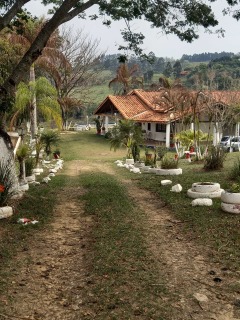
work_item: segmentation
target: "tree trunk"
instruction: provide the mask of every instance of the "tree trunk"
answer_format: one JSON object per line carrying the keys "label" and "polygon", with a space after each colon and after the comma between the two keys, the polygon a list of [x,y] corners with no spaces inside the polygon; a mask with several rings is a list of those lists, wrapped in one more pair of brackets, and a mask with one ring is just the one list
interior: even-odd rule
{"label": "tree trunk", "polygon": [[[36,93],[34,89],[35,88],[32,88],[33,92],[33,95],[31,103],[30,114],[31,132],[31,138],[34,139],[38,132],[37,127],[37,110],[36,97]],[[30,82],[36,83],[35,82],[35,72],[34,63],[30,68]]]}

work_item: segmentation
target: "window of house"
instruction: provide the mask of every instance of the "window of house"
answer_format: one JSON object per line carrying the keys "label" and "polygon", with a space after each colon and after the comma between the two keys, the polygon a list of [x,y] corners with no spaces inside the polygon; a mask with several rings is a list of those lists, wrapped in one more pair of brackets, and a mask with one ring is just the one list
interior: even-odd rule
{"label": "window of house", "polygon": [[151,123],[148,123],[147,126],[147,130],[150,131],[151,131]]}
{"label": "window of house", "polygon": [[156,125],[156,132],[166,132],[166,124],[158,123]]}

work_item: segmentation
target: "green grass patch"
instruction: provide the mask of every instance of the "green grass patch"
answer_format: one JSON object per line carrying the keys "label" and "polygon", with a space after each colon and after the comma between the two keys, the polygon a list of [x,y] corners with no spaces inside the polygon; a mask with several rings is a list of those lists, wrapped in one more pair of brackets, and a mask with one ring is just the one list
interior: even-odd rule
{"label": "green grass patch", "polygon": [[103,174],[85,174],[80,177],[80,182],[88,192],[82,197],[86,204],[85,209],[86,214],[93,216],[96,223],[92,233],[93,245],[91,250],[92,254],[90,261],[91,268],[90,272],[93,285],[90,288],[93,296],[98,298],[98,309],[100,305],[102,308],[97,310],[98,319],[130,319],[131,315],[138,315],[143,319],[163,319],[161,315],[164,314],[163,305],[160,303],[162,295],[165,295],[165,286],[155,286],[159,281],[159,275],[154,261],[151,257],[146,246],[144,227],[146,217],[132,202],[128,196],[125,188],[119,183],[117,179],[109,175]]}
{"label": "green grass patch", "polygon": [[153,192],[167,203],[177,218],[185,221],[184,228],[189,238],[197,241],[204,245],[209,249],[213,258],[232,269],[239,269],[240,253],[240,216],[228,214],[221,210],[221,199],[213,199],[213,206],[209,207],[192,207],[191,204],[192,199],[187,196],[187,190],[191,188],[193,182],[218,182],[224,189],[229,187],[229,171],[237,155],[233,154],[229,154],[225,163],[225,168],[218,171],[203,171],[203,164],[192,163],[190,164],[184,161],[180,160],[180,166],[183,170],[183,174],[178,176],[171,176],[172,185],[179,183],[183,188],[182,193],[174,193],[170,191],[171,187],[161,185],[161,180],[166,179],[170,176],[142,175],[138,179],[139,184],[143,187]]}

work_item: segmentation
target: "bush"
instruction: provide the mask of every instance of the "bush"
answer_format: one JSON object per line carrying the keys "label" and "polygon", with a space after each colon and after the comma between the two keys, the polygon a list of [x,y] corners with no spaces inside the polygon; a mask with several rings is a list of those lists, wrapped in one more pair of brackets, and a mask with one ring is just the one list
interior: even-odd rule
{"label": "bush", "polygon": [[233,166],[230,171],[229,176],[230,179],[236,180],[240,180],[240,158],[238,157],[235,161]]}
{"label": "bush", "polygon": [[25,162],[25,166],[26,176],[31,176],[32,174],[32,170],[34,169],[36,161],[35,158],[30,158],[30,157],[26,159]]}
{"label": "bush", "polygon": [[162,159],[161,164],[161,168],[164,169],[177,169],[178,167],[178,159],[170,158],[170,157],[165,155]]}
{"label": "bush", "polygon": [[224,150],[218,146],[211,146],[208,151],[208,153],[204,161],[204,169],[209,170],[217,170],[223,168],[223,164],[226,157],[226,154]]}
{"label": "bush", "polygon": [[168,148],[164,146],[160,146],[156,147],[156,152],[158,156],[158,160],[162,160],[162,159],[168,151]]}
{"label": "bush", "polygon": [[111,131],[107,131],[109,132],[106,132],[104,136],[106,139],[110,139],[112,136],[112,135]]}

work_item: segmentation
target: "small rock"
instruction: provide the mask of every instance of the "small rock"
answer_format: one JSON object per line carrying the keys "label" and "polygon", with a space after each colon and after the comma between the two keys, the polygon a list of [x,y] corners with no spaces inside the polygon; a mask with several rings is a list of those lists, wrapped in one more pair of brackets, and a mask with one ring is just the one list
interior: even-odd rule
{"label": "small rock", "polygon": [[204,198],[198,198],[196,199],[195,199],[191,202],[192,206],[212,206],[213,202],[212,203],[212,199]]}
{"label": "small rock", "polygon": [[179,184],[177,184],[173,186],[172,187],[170,191],[179,193],[180,192],[182,191],[182,186]]}
{"label": "small rock", "polygon": [[207,302],[208,301],[208,297],[205,295],[200,293],[197,293],[193,294],[194,297],[197,301],[202,302]]}
{"label": "small rock", "polygon": [[168,185],[172,184],[172,181],[170,180],[162,180],[161,183],[161,185]]}

